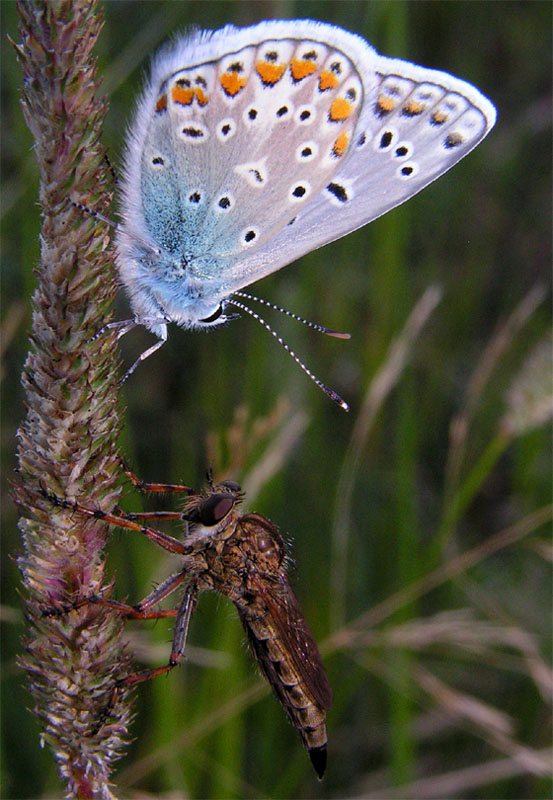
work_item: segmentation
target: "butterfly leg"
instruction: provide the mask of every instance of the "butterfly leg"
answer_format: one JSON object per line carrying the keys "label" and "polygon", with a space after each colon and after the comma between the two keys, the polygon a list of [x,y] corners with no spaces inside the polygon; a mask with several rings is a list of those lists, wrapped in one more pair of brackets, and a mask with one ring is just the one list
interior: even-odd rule
{"label": "butterfly leg", "polygon": [[116,340],[118,340],[127,333],[139,324],[135,319],[130,319],[128,320],[116,321],[105,324],[92,336],[90,341],[94,341],[106,332],[113,330],[117,331],[117,335]]}
{"label": "butterfly leg", "polygon": [[152,319],[141,319],[136,318],[127,320],[111,322],[103,326],[91,337],[91,341],[94,341],[107,331],[115,330],[117,333],[116,339],[117,341],[138,325],[143,325],[156,324],[159,330],[157,342],[141,354],[126,372],[119,381],[119,385],[123,384],[134,371],[139,364],[159,349],[167,340],[167,327],[165,320],[156,318]]}
{"label": "butterfly leg", "polygon": [[[125,373],[119,383],[121,386],[130,376],[142,361],[143,361],[158,350],[167,340],[167,328],[166,324],[159,324],[160,334],[158,334],[158,341],[142,353]],[[142,320],[137,320],[134,324],[142,324]],[[118,338],[126,332],[125,331],[119,335]]]}

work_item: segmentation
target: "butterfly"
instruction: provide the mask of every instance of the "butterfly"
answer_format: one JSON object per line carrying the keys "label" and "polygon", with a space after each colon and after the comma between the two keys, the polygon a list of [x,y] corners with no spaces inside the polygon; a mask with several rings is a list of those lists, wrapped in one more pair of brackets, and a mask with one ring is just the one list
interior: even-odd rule
{"label": "butterfly", "polygon": [[[217,31],[195,31],[162,48],[155,59],[128,132],[122,180],[121,223],[117,230],[118,272],[128,294],[135,318],[115,324],[121,336],[137,324],[146,326],[158,339],[126,373],[165,343],[170,321],[187,329],[202,329],[228,322],[233,307],[245,311],[270,328],[242,299],[259,300],[240,290],[310,252],[362,226],[411,197],[471,151],[495,125],[495,106],[472,85],[446,73],[380,55],[359,36],[329,24],[307,20],[274,20],[241,29],[229,26]],[[348,405],[302,366],[311,378],[343,407]],[[322,328],[329,335],[348,336]]]}

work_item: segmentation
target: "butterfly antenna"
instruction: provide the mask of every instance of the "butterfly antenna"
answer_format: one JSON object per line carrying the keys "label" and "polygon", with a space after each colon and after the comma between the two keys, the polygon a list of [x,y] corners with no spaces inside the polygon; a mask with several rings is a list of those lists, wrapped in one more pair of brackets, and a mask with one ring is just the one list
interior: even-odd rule
{"label": "butterfly antenna", "polygon": [[114,229],[118,228],[118,224],[114,222],[99,212],[95,211],[80,203],[75,201],[71,201],[71,205],[81,211],[93,217],[94,218],[102,221],[106,224]]}
{"label": "butterfly antenna", "polygon": [[336,331],[307,320],[290,311],[279,306],[269,301],[263,299],[256,296],[241,292],[234,292],[233,296],[241,297],[248,300],[252,300],[272,309],[280,312],[313,329],[317,331],[335,338],[346,339],[350,339],[351,338],[350,334]]}
{"label": "butterfly antenna", "polygon": [[104,155],[104,160],[110,172],[115,185],[119,185],[119,178],[117,172],[115,168],[108,157],[107,152]]}
{"label": "butterfly antenna", "polygon": [[[254,311],[240,302],[234,299],[234,296],[226,301],[226,302],[242,310],[252,317],[258,322],[272,335],[312,381],[332,400],[344,410],[349,412],[349,406],[338,394],[328,387],[313,374],[294,352],[268,323]],[[265,304],[271,305],[269,302]]]}

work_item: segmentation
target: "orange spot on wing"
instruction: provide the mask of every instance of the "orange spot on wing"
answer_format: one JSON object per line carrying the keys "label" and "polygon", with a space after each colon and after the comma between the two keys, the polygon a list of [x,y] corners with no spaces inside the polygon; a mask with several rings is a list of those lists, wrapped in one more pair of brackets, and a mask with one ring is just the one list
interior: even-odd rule
{"label": "orange spot on wing", "polygon": [[331,105],[329,112],[329,117],[330,121],[341,121],[347,119],[352,112],[352,107],[351,103],[343,98],[336,98]]}
{"label": "orange spot on wing", "polygon": [[463,143],[463,138],[461,134],[457,132],[453,132],[448,135],[444,143],[447,148],[450,149],[458,146]]}
{"label": "orange spot on wing", "polygon": [[332,72],[328,70],[323,70],[320,75],[319,80],[319,87],[320,91],[325,91],[332,88],[336,88],[339,84],[339,81],[336,75]]}
{"label": "orange spot on wing", "polygon": [[332,150],[333,155],[340,157],[344,154],[347,148],[349,141],[349,136],[346,132],[342,132],[337,138],[334,143]]}
{"label": "orange spot on wing", "polygon": [[443,124],[447,119],[447,114],[443,113],[445,112],[436,111],[432,116],[432,120],[434,124],[439,125]]}
{"label": "orange spot on wing", "polygon": [[233,97],[242,91],[248,79],[240,77],[237,72],[226,72],[219,78],[220,84],[227,95]]}
{"label": "orange spot on wing", "polygon": [[200,106],[205,106],[209,101],[208,97],[201,88],[196,88],[194,91],[195,96],[197,101]]}
{"label": "orange spot on wing", "polygon": [[172,100],[176,103],[183,105],[190,105],[194,98],[194,91],[193,89],[180,86],[177,85],[172,88],[171,93]]}
{"label": "orange spot on wing", "polygon": [[166,95],[162,95],[157,101],[156,106],[156,112],[161,112],[166,110],[167,106],[167,97]]}
{"label": "orange spot on wing", "polygon": [[260,77],[264,84],[274,85],[280,80],[286,68],[287,64],[276,64],[266,61],[261,61],[256,63],[256,71]]}
{"label": "orange spot on wing", "polygon": [[290,65],[291,73],[294,81],[299,81],[312,74],[317,70],[317,66],[314,61],[305,59],[291,59]]}
{"label": "orange spot on wing", "polygon": [[426,106],[422,103],[417,102],[412,100],[403,107],[402,112],[409,116],[416,116],[420,114],[424,111]]}
{"label": "orange spot on wing", "polygon": [[397,104],[397,102],[392,98],[381,94],[377,101],[377,106],[380,111],[384,113],[388,113],[394,110]]}

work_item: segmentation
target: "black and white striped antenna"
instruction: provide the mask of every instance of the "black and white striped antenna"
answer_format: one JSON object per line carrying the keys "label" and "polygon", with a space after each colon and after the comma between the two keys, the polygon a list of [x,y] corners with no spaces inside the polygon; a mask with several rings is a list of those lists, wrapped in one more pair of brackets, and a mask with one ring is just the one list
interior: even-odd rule
{"label": "black and white striped antenna", "polygon": [[283,313],[315,330],[336,338],[350,339],[350,334],[335,331],[311,322],[270,302],[242,292],[236,292],[224,302],[230,304],[244,311],[262,325],[278,342],[303,371],[325,394],[345,411],[349,411],[349,406],[336,392],[327,386],[313,374],[276,331],[258,314],[240,301],[234,299],[236,296],[256,301],[266,306]]}

